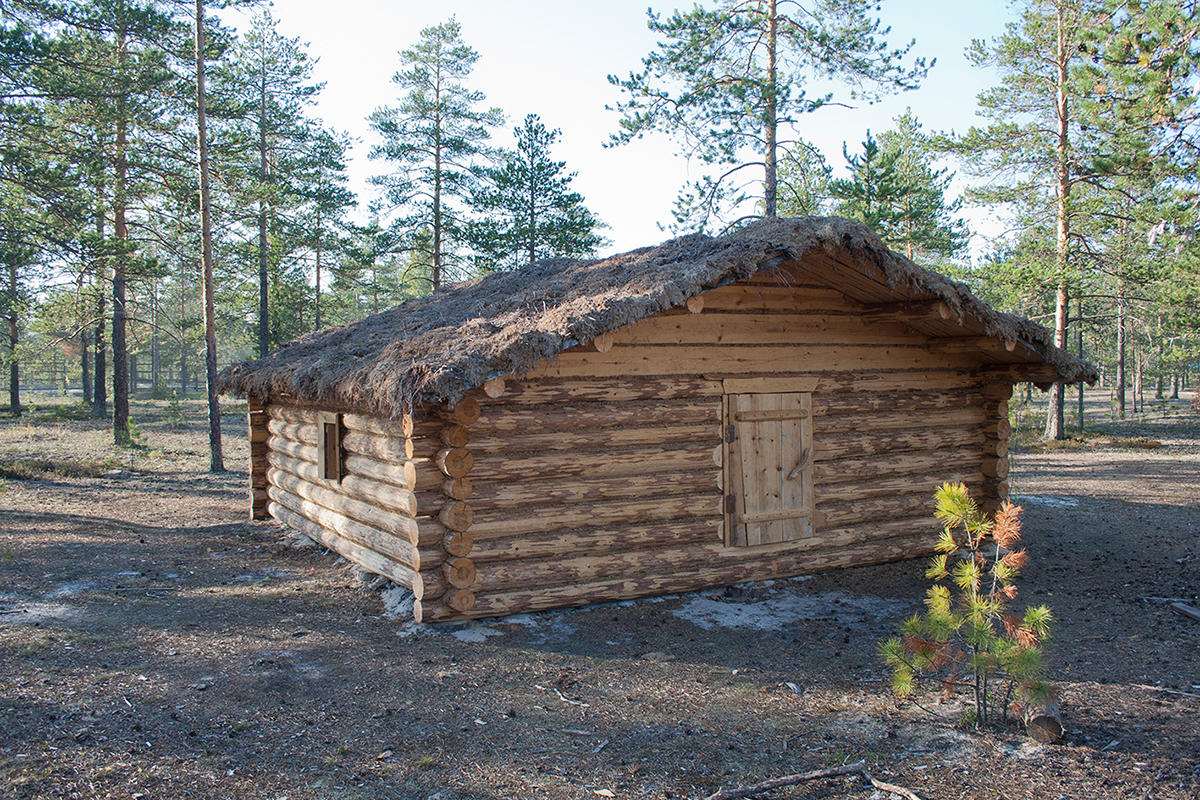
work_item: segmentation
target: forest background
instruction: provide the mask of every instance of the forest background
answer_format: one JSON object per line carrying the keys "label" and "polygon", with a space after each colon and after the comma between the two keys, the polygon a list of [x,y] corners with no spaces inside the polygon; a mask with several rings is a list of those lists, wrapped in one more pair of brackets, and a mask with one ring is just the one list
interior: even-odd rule
{"label": "forest background", "polygon": [[[965,97],[960,67],[946,84],[920,31],[913,43],[886,24],[901,4],[851,0],[735,0],[621,20],[610,10],[604,30],[628,29],[595,92],[563,91],[560,65],[544,63],[543,108],[501,110],[477,87],[493,52],[511,52],[513,45],[467,17],[435,20],[394,49],[391,95],[375,97],[360,121],[319,118],[318,53],[281,32],[288,9],[167,0],[6,0],[0,3],[0,309],[5,321],[10,413],[21,414],[23,391],[74,394],[93,416],[111,416],[116,443],[129,440],[128,399],[135,392],[162,398],[210,391],[218,367],[257,356],[301,334],[360,318],[456,280],[550,256],[588,257],[697,230],[716,234],[757,215],[839,214],[864,221],[898,252],[969,283],[986,301],[1054,327],[1060,344],[1101,365],[1117,416],[1125,416],[1127,385],[1136,410],[1146,393],[1176,396],[1196,373],[1200,284],[1196,82],[1200,56],[1200,11],[1194,1],[1026,0],[1011,5],[1004,30],[979,30],[964,57],[984,78],[980,91]],[[642,153],[626,174],[588,159],[558,160],[583,102],[608,123],[585,131],[607,153]],[[976,112],[957,130],[932,130],[899,103],[934,91],[936,104]],[[1045,434],[1060,439],[1071,420],[1062,388],[1050,393]],[[601,186],[631,208],[595,213],[577,186]],[[665,228],[652,241],[630,241],[629,213]],[[673,201],[649,190],[665,180],[680,190]],[[219,428],[212,440],[214,470],[221,467]]]}

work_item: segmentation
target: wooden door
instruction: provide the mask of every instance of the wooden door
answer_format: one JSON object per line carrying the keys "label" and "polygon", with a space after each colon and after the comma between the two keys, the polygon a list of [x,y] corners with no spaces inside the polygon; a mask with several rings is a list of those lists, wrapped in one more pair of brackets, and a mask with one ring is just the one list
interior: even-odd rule
{"label": "wooden door", "polygon": [[795,541],[812,535],[812,438],[811,393],[733,394],[726,396],[726,520],[727,544],[731,546],[751,546]]}

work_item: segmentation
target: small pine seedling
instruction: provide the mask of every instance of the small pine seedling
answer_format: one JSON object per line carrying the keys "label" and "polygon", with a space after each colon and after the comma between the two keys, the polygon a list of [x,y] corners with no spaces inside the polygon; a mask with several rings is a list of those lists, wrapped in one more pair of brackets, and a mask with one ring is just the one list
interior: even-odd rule
{"label": "small pine seedling", "polygon": [[880,655],[892,672],[892,689],[902,697],[911,694],[918,684],[941,688],[948,696],[963,688],[970,690],[974,712],[967,715],[978,729],[992,721],[1001,709],[1005,720],[1011,700],[1017,699],[1031,705],[1043,703],[1053,690],[1043,679],[1044,667],[1041,645],[1049,637],[1052,614],[1045,605],[1027,608],[1020,618],[1009,611],[1007,605],[1017,597],[1016,578],[1028,559],[1025,549],[1016,550],[1021,540],[1021,508],[1006,501],[993,519],[989,519],[969,496],[965,485],[946,483],[936,491],[936,517],[944,526],[926,576],[935,583],[927,592],[926,611],[915,615],[900,625],[900,635],[881,643]]}

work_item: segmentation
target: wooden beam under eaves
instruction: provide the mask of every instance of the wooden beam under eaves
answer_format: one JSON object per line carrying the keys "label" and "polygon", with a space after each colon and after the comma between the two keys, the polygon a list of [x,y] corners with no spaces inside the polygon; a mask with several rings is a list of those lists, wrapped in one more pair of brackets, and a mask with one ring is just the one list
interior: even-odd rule
{"label": "wooden beam under eaves", "polygon": [[1018,346],[1018,342],[1014,340],[1007,340],[995,337],[983,336],[973,337],[946,337],[932,338],[928,345],[932,349],[936,349],[945,352],[970,352],[978,350],[992,350],[1003,344],[1004,349],[1010,353],[1015,351]]}
{"label": "wooden beam under eaves", "polygon": [[865,305],[859,316],[865,323],[896,322],[908,322],[935,317],[945,321],[953,317],[953,310],[946,304],[940,301],[920,301],[918,302],[899,302]]}

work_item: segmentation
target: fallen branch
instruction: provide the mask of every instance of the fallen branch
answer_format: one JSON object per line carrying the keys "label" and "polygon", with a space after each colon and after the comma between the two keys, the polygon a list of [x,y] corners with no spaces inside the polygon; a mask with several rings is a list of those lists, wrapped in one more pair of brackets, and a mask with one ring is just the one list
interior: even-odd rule
{"label": "fallen branch", "polygon": [[855,775],[860,775],[876,789],[904,797],[910,800],[922,800],[917,794],[908,789],[874,779],[867,769],[865,761],[859,761],[851,765],[780,777],[753,785],[726,790],[721,790],[704,800],[733,800],[759,795],[772,790],[809,781]]}
{"label": "fallen branch", "polygon": [[1139,684],[1132,684],[1136,688],[1141,688],[1146,690],[1160,692],[1168,694],[1197,699],[1200,699],[1200,694],[1155,686]]}

